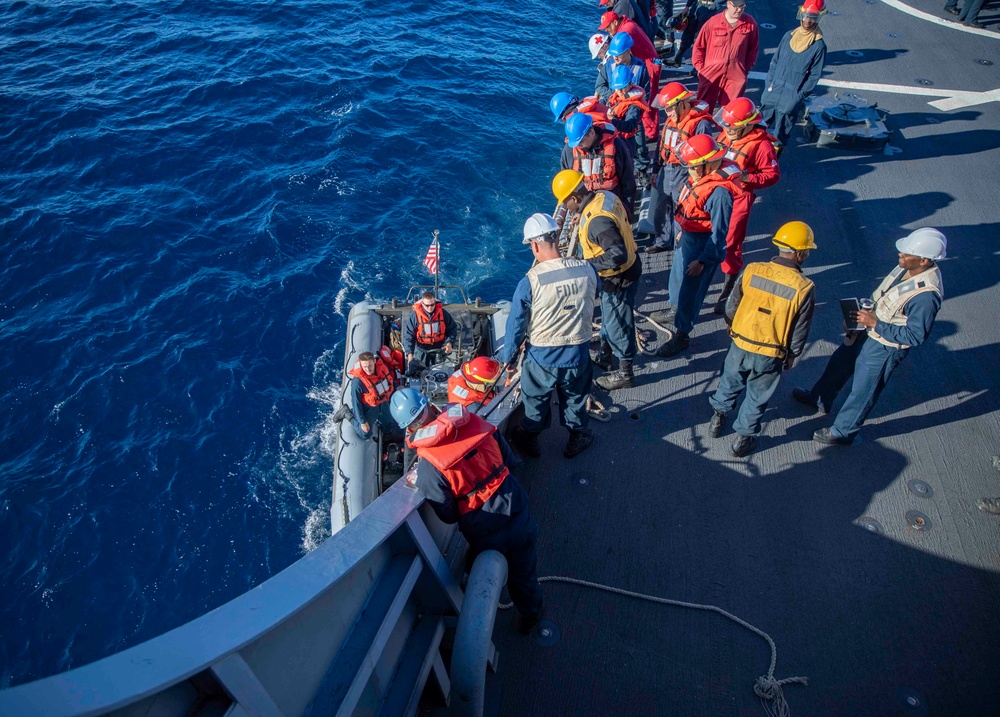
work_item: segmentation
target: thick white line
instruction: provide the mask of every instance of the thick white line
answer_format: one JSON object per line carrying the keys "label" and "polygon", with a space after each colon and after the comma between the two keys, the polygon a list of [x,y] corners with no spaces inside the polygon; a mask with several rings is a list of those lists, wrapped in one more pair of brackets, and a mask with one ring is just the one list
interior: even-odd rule
{"label": "thick white line", "polygon": [[965,26],[958,22],[952,22],[923,11],[913,8],[898,0],[880,0],[885,4],[912,16],[948,28],[995,39],[1000,39],[1000,33],[994,32],[989,30],[970,27]]}

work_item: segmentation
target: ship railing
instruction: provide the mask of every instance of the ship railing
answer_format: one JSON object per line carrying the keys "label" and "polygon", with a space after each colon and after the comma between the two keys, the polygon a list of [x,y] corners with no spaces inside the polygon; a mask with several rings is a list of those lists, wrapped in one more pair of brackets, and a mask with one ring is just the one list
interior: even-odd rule
{"label": "ship railing", "polygon": [[[410,483],[401,480],[335,535],[282,572],[230,602],[178,628],[122,652],[68,672],[0,691],[0,716],[44,715],[48,717],[218,715],[274,717],[308,715],[414,715],[425,687],[447,704],[451,689],[442,654],[442,640],[453,633],[465,599],[453,569],[462,540],[455,529],[440,522]],[[484,634],[483,652],[495,663],[496,653],[489,634]]]}

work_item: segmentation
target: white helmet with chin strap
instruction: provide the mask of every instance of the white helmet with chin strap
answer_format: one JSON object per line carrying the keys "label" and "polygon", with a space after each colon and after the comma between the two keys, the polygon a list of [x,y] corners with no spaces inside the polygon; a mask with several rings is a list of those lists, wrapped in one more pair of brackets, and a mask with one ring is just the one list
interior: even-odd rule
{"label": "white helmet with chin strap", "polygon": [[553,242],[557,239],[560,229],[558,224],[551,215],[543,213],[535,213],[528,218],[523,227],[523,244],[529,244],[533,241],[540,241]]}
{"label": "white helmet with chin strap", "polygon": [[932,261],[938,261],[946,257],[947,240],[944,234],[935,228],[919,228],[896,242],[896,248],[899,252],[928,259]]}

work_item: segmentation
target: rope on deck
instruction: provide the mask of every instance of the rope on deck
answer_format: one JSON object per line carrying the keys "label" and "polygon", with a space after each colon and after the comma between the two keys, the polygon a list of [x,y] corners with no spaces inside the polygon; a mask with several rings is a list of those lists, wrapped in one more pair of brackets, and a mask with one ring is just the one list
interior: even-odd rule
{"label": "rope on deck", "polygon": [[[782,690],[783,685],[794,683],[808,684],[808,678],[803,676],[792,677],[778,680],[774,677],[777,655],[777,647],[772,638],[766,633],[736,616],[716,606],[699,604],[652,596],[570,577],[560,576],[548,576],[539,578],[539,582],[559,582],[573,584],[662,604],[714,612],[727,618],[746,628],[766,640],[771,649],[771,659],[768,674],[758,677],[753,689],[761,701],[766,713],[770,717],[789,717],[790,711]],[[499,609],[509,609],[514,603],[499,604]]]}

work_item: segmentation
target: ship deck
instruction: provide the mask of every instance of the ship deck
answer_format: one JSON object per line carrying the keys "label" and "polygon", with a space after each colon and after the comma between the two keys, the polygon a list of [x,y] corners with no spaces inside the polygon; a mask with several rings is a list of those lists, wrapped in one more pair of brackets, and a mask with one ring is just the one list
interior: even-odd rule
{"label": "ship deck", "polygon": [[[746,261],[768,260],[774,253],[767,234],[789,219],[804,219],[815,228],[817,244],[805,271],[816,282],[818,304],[808,348],[798,365],[786,372],[766,414],[759,450],[742,460],[731,457],[732,430],[716,440],[708,436],[709,404],[729,342],[721,319],[710,312],[719,276],[686,353],[674,358],[639,357],[636,388],[597,395],[615,411],[609,424],[594,423],[595,447],[571,461],[560,455],[567,433],[557,426],[543,435],[544,456],[517,468],[540,528],[539,574],[573,577],[636,592],[726,609],[771,635],[778,648],[775,677],[808,676],[809,684],[784,687],[792,715],[996,715],[1000,706],[1000,518],[977,510],[977,498],[1000,495],[1000,474],[991,467],[991,455],[1000,454],[998,278],[1000,274],[1000,112],[996,67],[1000,62],[1000,35],[940,25],[879,1],[840,6],[822,24],[830,50],[825,78],[846,83],[887,83],[911,90],[854,90],[888,112],[891,154],[844,151],[798,142],[781,156],[782,181],[759,195],[746,244]],[[494,636],[501,654],[499,672],[488,681],[490,709],[501,715],[629,714],[646,715],[762,715],[752,686],[768,669],[770,654],[764,639],[714,613],[650,603],[574,585],[548,583],[545,588],[551,640],[516,635],[511,614],[501,616]],[[841,337],[840,297],[868,294],[895,264],[894,240],[926,224],[942,229],[949,239],[949,258],[941,264],[947,295],[930,342],[913,350],[891,380],[857,445],[823,448],[810,435],[832,420],[792,401],[791,387],[812,385]],[[641,312],[665,307],[669,254],[645,256]],[[762,23],[776,23],[778,30],[762,30],[762,53],[770,54],[792,18],[775,3],[750,2],[748,10]],[[939,16],[939,3],[917,0],[911,7]],[[910,527],[909,511],[924,515],[923,530]],[[985,8],[979,19],[996,23],[996,9]],[[760,80],[750,83],[750,97],[759,98]],[[944,100],[949,110],[927,104]]]}

